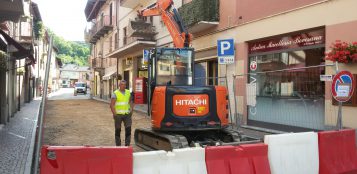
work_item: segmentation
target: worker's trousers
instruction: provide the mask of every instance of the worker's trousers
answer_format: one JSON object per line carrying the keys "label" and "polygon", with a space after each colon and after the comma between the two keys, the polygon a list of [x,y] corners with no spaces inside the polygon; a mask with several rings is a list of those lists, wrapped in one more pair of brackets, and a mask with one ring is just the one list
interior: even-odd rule
{"label": "worker's trousers", "polygon": [[121,126],[122,122],[124,122],[125,132],[125,146],[129,146],[130,144],[131,139],[131,135],[132,115],[132,111],[131,113],[122,115],[114,115],[115,127],[115,138],[116,146],[121,146],[121,140],[120,136],[121,132]]}

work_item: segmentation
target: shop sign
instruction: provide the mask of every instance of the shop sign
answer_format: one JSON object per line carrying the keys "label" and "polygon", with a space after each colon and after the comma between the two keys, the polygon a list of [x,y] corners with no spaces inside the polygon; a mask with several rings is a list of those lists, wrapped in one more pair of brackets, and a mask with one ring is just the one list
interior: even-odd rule
{"label": "shop sign", "polygon": [[142,65],[147,66],[149,61],[149,50],[145,49],[144,48],[143,53]]}
{"label": "shop sign", "polygon": [[249,43],[249,54],[266,52],[279,50],[295,48],[317,45],[321,44],[325,44],[325,33],[324,29],[320,29],[318,30],[311,31],[295,34],[293,34],[289,36],[285,36],[266,40],[261,41],[252,43]]}
{"label": "shop sign", "polygon": [[234,54],[235,56],[234,49],[234,40],[232,39],[227,39],[223,40],[217,40],[217,51],[218,63],[221,64],[230,64],[234,63]]}
{"label": "shop sign", "polygon": [[251,61],[250,66],[250,70],[252,71],[256,71],[257,67],[257,62],[255,61]]}
{"label": "shop sign", "polygon": [[320,81],[332,81],[332,75],[320,75]]}

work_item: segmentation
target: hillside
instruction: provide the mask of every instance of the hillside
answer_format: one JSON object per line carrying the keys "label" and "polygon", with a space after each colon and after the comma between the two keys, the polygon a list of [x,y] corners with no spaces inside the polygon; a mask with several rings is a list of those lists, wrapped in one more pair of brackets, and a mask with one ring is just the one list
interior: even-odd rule
{"label": "hillside", "polygon": [[54,46],[58,48],[59,51],[57,56],[60,60],[61,58],[62,63],[66,64],[70,63],[79,65],[80,66],[87,66],[88,64],[88,57],[90,53],[89,43],[88,45],[87,43],[80,41],[67,41],[62,38],[63,37],[58,36],[52,32],[50,32],[54,37]]}

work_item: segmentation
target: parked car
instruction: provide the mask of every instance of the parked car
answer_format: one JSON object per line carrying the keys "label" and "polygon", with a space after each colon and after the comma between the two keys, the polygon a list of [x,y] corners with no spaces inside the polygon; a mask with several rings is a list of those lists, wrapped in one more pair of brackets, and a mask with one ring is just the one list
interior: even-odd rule
{"label": "parked car", "polygon": [[77,93],[82,93],[87,94],[87,84],[84,82],[76,82],[74,86],[74,95],[79,94]]}

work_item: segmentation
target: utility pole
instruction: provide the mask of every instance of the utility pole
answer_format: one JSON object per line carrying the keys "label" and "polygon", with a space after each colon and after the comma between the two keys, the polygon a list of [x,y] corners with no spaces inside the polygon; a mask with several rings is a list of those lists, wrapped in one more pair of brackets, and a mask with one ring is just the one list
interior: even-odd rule
{"label": "utility pole", "polygon": [[42,142],[42,134],[44,109],[46,103],[47,93],[48,82],[50,67],[51,60],[52,54],[53,36],[50,37],[50,42],[48,48],[47,60],[46,64],[45,77],[43,87],[43,92],[41,106],[40,114],[38,120],[39,120],[38,127],[38,132],[37,137],[38,135],[38,140],[36,144],[35,155],[35,159],[34,172],[32,173],[36,174],[38,173],[39,165],[40,154]]}

